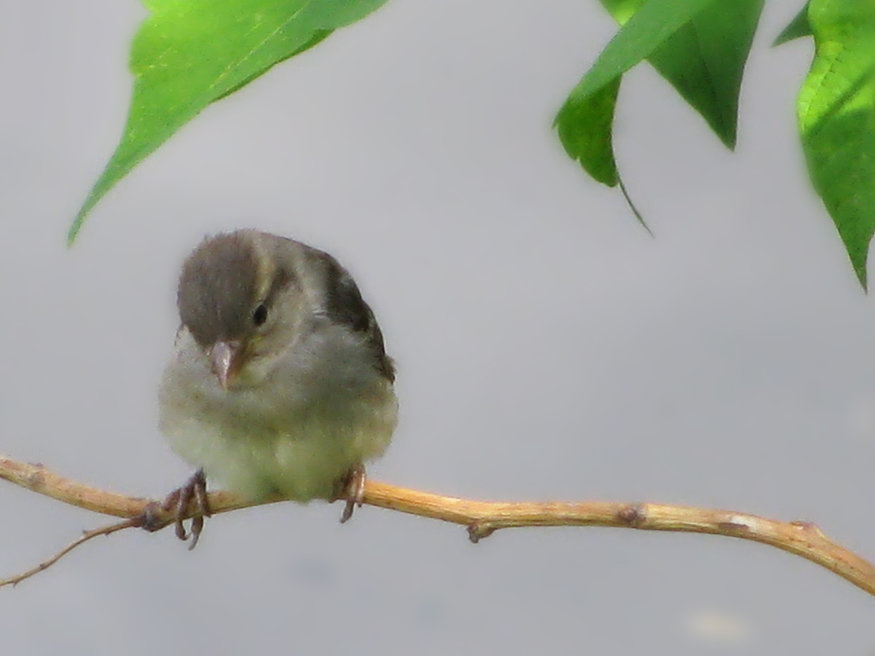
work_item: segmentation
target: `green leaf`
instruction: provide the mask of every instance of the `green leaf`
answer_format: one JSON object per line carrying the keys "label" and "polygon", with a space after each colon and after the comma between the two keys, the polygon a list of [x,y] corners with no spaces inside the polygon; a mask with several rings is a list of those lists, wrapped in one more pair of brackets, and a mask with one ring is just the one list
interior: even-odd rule
{"label": "green leaf", "polygon": [[[763,6],[763,0],[733,0],[733,2],[712,2],[692,17],[650,55],[647,59],[657,70],[704,119],[728,148],[733,149],[736,141],[738,100],[744,68]],[[644,0],[600,0],[621,26],[643,4]]]}
{"label": "green leaf", "polygon": [[557,116],[555,123],[566,152],[598,181],[614,186],[618,180],[611,139],[611,131],[616,93],[609,90],[626,70],[646,58],[657,70],[705,120],[727,147],[733,148],[736,142],[738,101],[743,71],[763,5],[763,0],[735,0],[728,2],[717,0],[600,0],[622,27],[584,78],[572,92]]}
{"label": "green leaf", "polygon": [[88,212],[121,178],[209,104],[235,91],[284,60],[312,47],[325,38],[335,29],[361,19],[384,4],[387,0],[143,0],[151,14],[142,24],[133,41],[130,66],[135,78],[130,110],[120,143],[78,213],[68,233],[69,244],[75,239]]}
{"label": "green leaf", "polygon": [[709,3],[716,0],[627,0],[616,3],[615,9],[624,24],[584,77],[572,91],[555,118],[554,125],[567,154],[597,180],[609,186],[615,186],[619,180],[612,145],[612,125],[617,94],[622,74],[648,56],[688,20]]}
{"label": "green leaf", "polygon": [[794,18],[776,38],[772,45],[778,46],[795,39],[812,35],[812,31],[808,18],[808,12],[809,2],[805,5]]}
{"label": "green leaf", "polygon": [[254,73],[249,77],[217,98],[215,100],[220,100],[234,93],[265,73],[271,68],[279,63],[304,52],[319,44],[334,32],[334,30],[320,30],[315,32],[310,40],[294,51],[287,56],[279,60],[265,69]]}
{"label": "green leaf", "polygon": [[560,110],[555,121],[560,140],[569,157],[580,162],[584,169],[597,181],[612,187],[618,183],[618,174],[612,146],[612,125],[616,101],[621,79],[617,77],[599,90],[589,96],[574,102],[568,101]]}
{"label": "green leaf", "polygon": [[621,28],[602,52],[595,63],[572,91],[569,100],[577,100],[587,97],[615,79],[647,57],[708,4],[722,0],[644,0],[640,7]]}
{"label": "green leaf", "polygon": [[809,19],[815,41],[815,54],[811,69],[800,91],[797,108],[803,147],[813,184],[834,221],[860,283],[865,289],[867,284],[866,264],[870,242],[875,231],[875,91],[875,2],[871,0],[810,0]]}
{"label": "green leaf", "polygon": [[763,0],[735,0],[728,2],[713,2],[693,17],[647,59],[657,70],[703,118],[727,147],[732,150],[736,144],[739,94],[745,65],[763,6]]}

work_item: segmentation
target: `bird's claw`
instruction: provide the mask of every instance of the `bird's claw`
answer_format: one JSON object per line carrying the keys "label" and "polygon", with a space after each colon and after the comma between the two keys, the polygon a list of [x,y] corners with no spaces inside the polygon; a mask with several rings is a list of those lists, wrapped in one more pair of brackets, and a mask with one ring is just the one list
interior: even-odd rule
{"label": "bird's claw", "polygon": [[340,522],[344,523],[349,520],[352,516],[356,507],[362,507],[364,500],[364,495],[367,478],[365,469],[363,464],[357,464],[352,467],[344,478],[343,485],[343,492],[341,496],[346,498],[345,506],[341,516]]}
{"label": "bird's claw", "polygon": [[[204,517],[211,516],[206,489],[206,480],[203,470],[199,469],[184,485],[169,494],[161,505],[161,509],[165,511],[173,511],[176,538],[185,541],[191,538],[188,550],[195,549],[204,526]],[[193,499],[197,513],[191,518],[190,533],[186,532],[183,522],[186,516],[186,512]]]}

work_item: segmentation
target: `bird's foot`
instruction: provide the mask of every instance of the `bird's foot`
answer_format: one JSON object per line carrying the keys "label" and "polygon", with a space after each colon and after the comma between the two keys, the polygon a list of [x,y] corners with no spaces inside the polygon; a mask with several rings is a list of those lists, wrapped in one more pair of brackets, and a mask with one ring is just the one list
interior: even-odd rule
{"label": "bird's foot", "polygon": [[[181,540],[185,541],[191,538],[189,550],[195,549],[204,526],[204,518],[211,516],[206,489],[206,480],[203,470],[199,468],[184,485],[170,493],[161,504],[157,504],[161,511],[166,512],[172,511],[175,525],[175,535]],[[166,525],[155,521],[154,512],[147,506],[143,520],[143,528],[153,531]],[[183,524],[189,505],[193,500],[198,514],[191,518],[190,533],[187,533]]]}
{"label": "bird's foot", "polygon": [[341,516],[340,522],[344,523],[352,517],[355,507],[360,507],[363,505],[365,488],[367,478],[365,468],[363,464],[359,463],[350,468],[348,472],[339,482],[339,492],[336,498],[346,498],[345,506]]}

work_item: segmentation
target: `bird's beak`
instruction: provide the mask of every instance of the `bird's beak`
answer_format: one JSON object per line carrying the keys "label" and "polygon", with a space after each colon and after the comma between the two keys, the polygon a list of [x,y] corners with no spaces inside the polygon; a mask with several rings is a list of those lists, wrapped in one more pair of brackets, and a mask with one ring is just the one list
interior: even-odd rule
{"label": "bird's beak", "polygon": [[213,372],[217,377],[223,390],[227,390],[239,371],[244,361],[244,348],[240,342],[232,341],[226,342],[222,341],[216,343],[209,349],[208,354]]}

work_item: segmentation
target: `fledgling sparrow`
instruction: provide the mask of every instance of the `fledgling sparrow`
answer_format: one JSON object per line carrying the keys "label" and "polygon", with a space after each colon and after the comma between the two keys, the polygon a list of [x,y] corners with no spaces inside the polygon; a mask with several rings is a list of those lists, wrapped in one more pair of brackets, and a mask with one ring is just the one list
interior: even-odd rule
{"label": "fledgling sparrow", "polygon": [[[276,493],[300,501],[347,496],[342,522],[351,515],[354,502],[361,504],[364,485],[364,462],[385,452],[397,422],[393,361],[385,353],[382,334],[372,312],[347,271],[330,255],[291,239],[252,230],[241,230],[205,239],[184,262],[176,295],[181,324],[160,388],[160,426],[174,451],[199,470],[189,485],[180,489],[173,498],[181,514],[194,494],[207,514],[204,476],[254,501]],[[193,547],[204,521],[200,517],[192,524]],[[177,535],[186,538],[178,518]]]}

